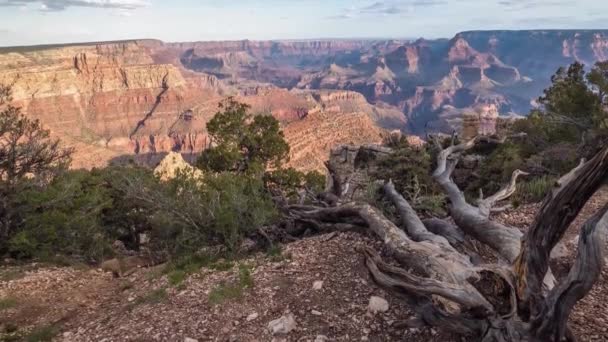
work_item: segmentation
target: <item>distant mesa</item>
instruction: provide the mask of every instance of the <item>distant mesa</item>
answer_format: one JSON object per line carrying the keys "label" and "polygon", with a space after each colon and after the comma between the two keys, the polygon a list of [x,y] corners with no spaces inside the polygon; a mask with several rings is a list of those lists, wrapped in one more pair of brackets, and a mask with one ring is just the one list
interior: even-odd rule
{"label": "distant mesa", "polygon": [[0,48],[0,83],[13,85],[13,99],[28,116],[39,119],[68,145],[76,146],[75,167],[100,166],[120,156],[149,155],[177,152],[190,155],[198,153],[210,144],[205,128],[206,122],[217,112],[219,100],[232,95],[251,106],[254,113],[270,113],[280,120],[292,147],[292,164],[301,169],[322,168],[322,159],[333,145],[352,142],[375,143],[386,131],[397,130],[409,135],[423,136],[430,131],[461,131],[467,134],[492,133],[497,118],[527,115],[534,101],[550,83],[550,77],[558,68],[577,60],[587,64],[608,58],[608,30],[552,30],[547,31],[472,31],[459,33],[452,39],[406,41],[392,40],[255,41],[168,43],[155,40],[141,40],[45,46]]}

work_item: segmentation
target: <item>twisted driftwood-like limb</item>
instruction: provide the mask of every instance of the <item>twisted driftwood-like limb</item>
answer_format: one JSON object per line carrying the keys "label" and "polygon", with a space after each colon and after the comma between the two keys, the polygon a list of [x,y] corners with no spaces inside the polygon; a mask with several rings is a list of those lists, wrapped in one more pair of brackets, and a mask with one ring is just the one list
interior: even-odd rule
{"label": "twisted driftwood-like limb", "polygon": [[444,220],[436,218],[430,218],[422,221],[425,226],[427,230],[437,235],[442,236],[447,239],[449,243],[453,246],[463,244],[465,241],[465,234],[456,226]]}
{"label": "twisted driftwood-like limb", "polygon": [[406,230],[407,234],[415,241],[431,241],[446,248],[453,248],[445,237],[429,232],[412,207],[404,198],[404,197],[397,192],[392,181],[390,181],[385,184],[383,190],[385,194],[394,204],[401,218],[402,225]]}
{"label": "twisted driftwood-like limb", "polygon": [[[384,263],[376,253],[368,249],[364,251],[367,266],[376,282],[388,291],[408,301],[415,308],[420,320],[426,324],[447,327],[452,331],[483,336],[509,336],[512,329],[510,319],[516,310],[516,299],[512,273],[506,268],[498,266],[485,266],[477,267],[472,264],[469,257],[460,253],[450,245],[447,239],[428,230],[404,198],[394,190],[392,183],[388,182],[384,187],[384,191],[397,208],[405,231],[400,229],[376,209],[368,205],[347,204],[333,208],[315,208],[299,206],[292,206],[296,216],[323,222],[340,222],[357,216],[367,223],[368,229],[375,233],[383,242],[387,249],[404,268],[400,268]],[[421,276],[406,272],[405,269],[411,269]],[[507,337],[496,341],[510,341]]]}
{"label": "twisted driftwood-like limb", "polygon": [[[480,141],[500,143],[505,139],[476,138],[458,145],[453,144],[439,153],[434,179],[440,184],[450,201],[450,213],[457,227],[444,220],[437,219],[421,220],[411,206],[388,180],[381,189],[397,210],[398,224],[385,217],[382,212],[370,205],[350,203],[324,208],[302,205],[289,206],[291,218],[317,226],[319,230],[336,229],[365,229],[377,235],[391,256],[398,262],[399,266],[388,264],[373,249],[361,248],[367,268],[376,283],[390,293],[410,304],[417,316],[406,323],[410,326],[430,325],[490,342],[527,341],[533,342],[548,341],[558,342],[574,340],[572,333],[567,326],[567,320],[576,302],[588,293],[600,274],[603,261],[602,249],[608,228],[608,205],[587,222],[581,233],[578,256],[567,278],[555,287],[548,264],[549,254],[562,237],[566,229],[590,197],[608,176],[608,146],[588,163],[583,163],[562,178],[545,201],[532,227],[525,236],[517,229],[494,222],[488,217],[493,205],[513,194],[519,171],[514,173],[511,182],[497,193],[479,202],[480,207],[470,205],[451,177],[460,155]],[[495,250],[505,262],[495,265],[479,265],[471,261],[472,252],[466,248],[467,236],[473,238]]]}
{"label": "twisted driftwood-like limb", "polygon": [[317,221],[339,223],[350,217],[359,217],[365,222],[369,230],[379,237],[394,256],[402,265],[415,270],[419,273],[438,279],[457,283],[475,275],[469,259],[449,247],[434,244],[429,241],[423,241],[417,242],[413,240],[402,230],[384,216],[378,209],[366,204],[359,205],[353,204],[346,204],[338,207],[328,208],[309,208],[305,210],[299,206],[293,208],[295,216],[301,219],[312,219]]}
{"label": "twisted driftwood-like limb", "polygon": [[543,312],[544,299],[541,289],[542,280],[549,267],[550,252],[561,239],[569,226],[589,199],[596,191],[608,176],[608,145],[588,162],[580,165],[560,180],[557,185],[547,197],[522,243],[521,253],[515,263],[515,271],[518,276],[517,290],[520,301],[519,305],[522,317],[526,320],[536,321]]}
{"label": "twisted driftwood-like limb", "polygon": [[545,336],[549,341],[560,342],[567,336],[568,329],[568,318],[575,304],[589,292],[600,276],[604,262],[604,251],[608,229],[608,204],[585,223],[581,231],[577,256],[574,264],[565,280],[551,291],[547,297],[541,313],[532,323],[532,327],[535,336]]}
{"label": "twisted driftwood-like limb", "polygon": [[[437,167],[433,175],[435,179],[439,184],[450,200],[450,212],[452,217],[459,228],[463,230],[466,234],[485,244],[494,250],[508,262],[513,262],[519,254],[522,234],[518,229],[500,224],[489,219],[485,211],[468,203],[467,202],[464,194],[450,177],[459,159],[453,159],[454,154],[457,154],[473,148],[478,142],[488,140],[478,137],[457,145],[453,145],[440,151],[437,158]],[[493,142],[498,143],[504,142],[504,139],[498,140],[494,139]],[[496,198],[504,197],[499,194]]]}
{"label": "twisted driftwood-like limb", "polygon": [[510,182],[493,195],[484,199],[480,198],[478,205],[479,209],[484,215],[489,216],[495,204],[499,202],[507,199],[515,193],[517,189],[517,180],[519,176],[526,175],[530,174],[518,169],[513,172]]}
{"label": "twisted driftwood-like limb", "polygon": [[461,305],[464,309],[470,309],[483,308],[490,311],[493,310],[492,305],[472,286],[464,286],[457,284],[443,282],[430,278],[419,277],[411,274],[398,267],[393,266],[383,262],[379,255],[369,247],[363,250],[366,257],[366,264],[377,282],[386,289],[391,288],[393,292],[397,289],[406,293],[414,293],[418,295],[437,295]]}

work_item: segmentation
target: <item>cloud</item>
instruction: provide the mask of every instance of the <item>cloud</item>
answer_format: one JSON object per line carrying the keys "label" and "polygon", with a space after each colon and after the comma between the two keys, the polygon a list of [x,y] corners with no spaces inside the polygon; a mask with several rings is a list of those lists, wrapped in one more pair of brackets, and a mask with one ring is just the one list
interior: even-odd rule
{"label": "cloud", "polygon": [[340,13],[327,17],[329,19],[351,19],[364,16],[393,16],[404,15],[413,11],[414,8],[419,7],[423,7],[441,5],[447,4],[447,0],[385,0],[372,2],[362,6],[346,8]]}
{"label": "cloud", "polygon": [[504,7],[506,7],[512,10],[523,10],[540,8],[545,7],[562,6],[574,4],[574,0],[499,0],[498,4]]}
{"label": "cloud", "polygon": [[149,2],[146,0],[0,0],[0,7],[20,7],[32,5],[38,5],[40,10],[46,12],[63,11],[70,7],[77,7],[98,8],[124,10],[133,10],[148,6]]}

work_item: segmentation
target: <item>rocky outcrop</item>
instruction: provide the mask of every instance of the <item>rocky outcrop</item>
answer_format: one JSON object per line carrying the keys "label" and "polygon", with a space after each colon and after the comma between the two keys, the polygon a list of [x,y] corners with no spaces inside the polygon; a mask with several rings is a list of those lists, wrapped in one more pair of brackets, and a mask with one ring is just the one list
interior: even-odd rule
{"label": "rocky outcrop", "polygon": [[[151,40],[23,48],[0,48],[0,83],[12,85],[15,103],[29,116],[40,119],[54,134],[77,149],[76,166],[97,166],[120,155],[155,154],[173,151],[194,154],[209,146],[205,123],[217,112],[219,101],[229,94],[250,105],[253,113],[269,113],[279,119],[301,150],[293,152],[302,155],[323,150],[316,147],[320,142],[330,145],[337,141],[375,139],[378,131],[395,129],[421,136],[430,131],[463,131],[467,134],[492,132],[498,117],[512,117],[528,113],[535,99],[550,82],[550,76],[557,68],[578,60],[588,64],[608,58],[608,31],[492,31],[459,33],[452,39],[405,41],[306,41],[302,42],[258,41],[167,43]],[[306,130],[311,121],[319,125],[318,135],[295,132],[290,125]],[[327,135],[337,123],[348,128],[334,139]],[[345,119],[350,118],[360,125],[359,131]]]}
{"label": "rocky outcrop", "polygon": [[325,170],[324,164],[331,149],[338,145],[345,144],[356,144],[381,143],[385,132],[379,128],[369,116],[362,112],[344,113],[339,114],[335,113],[318,112],[310,115],[301,121],[295,122],[285,128],[285,135],[291,146],[290,157],[288,165],[301,170],[307,171],[314,170],[321,171]]}
{"label": "rocky outcrop", "polygon": [[193,177],[197,179],[202,179],[204,175],[202,171],[194,167],[185,161],[181,154],[175,152],[171,152],[165,156],[158,166],[155,168],[154,172],[155,176],[159,177],[161,180],[166,181],[174,179],[180,176]]}
{"label": "rocky outcrop", "polygon": [[[128,160],[133,156],[141,156],[137,161],[153,163],[168,152],[178,152],[188,155],[196,155],[210,144],[205,128],[207,121],[218,111],[218,103],[228,94],[236,95],[237,99],[250,105],[252,113],[269,113],[278,118],[286,128],[288,141],[293,142],[294,163],[304,169],[319,169],[328,149],[334,144],[354,140],[360,142],[377,141],[380,130],[375,121],[382,113],[391,111],[380,108],[375,110],[360,93],[343,91],[291,91],[267,84],[244,82],[239,85],[241,91],[236,90],[228,83],[215,76],[183,69],[180,65],[155,63],[153,58],[159,58],[155,50],[165,46],[158,42],[123,42],[95,45],[84,45],[0,54],[0,83],[12,84],[15,104],[21,107],[26,115],[37,118],[65,143],[76,148],[74,167],[103,166],[106,162]],[[298,156],[319,153],[313,157],[319,161],[305,162]],[[336,124],[345,128],[341,133],[335,134]],[[318,129],[306,130],[308,125],[314,125]],[[288,129],[292,124],[303,129]],[[401,115],[392,111],[393,117]]]}
{"label": "rocky outcrop", "polygon": [[[388,105],[403,111],[407,125],[401,129],[423,134],[422,128],[431,126],[448,130],[461,128],[450,124],[456,121],[443,119],[456,113],[476,111],[489,105],[496,105],[499,115],[528,114],[532,102],[550,82],[550,76],[557,68],[578,60],[588,64],[608,58],[608,31],[560,31],[491,31],[458,33],[453,39],[377,42],[335,41],[331,42],[254,42],[194,43],[187,46],[206,65],[200,71],[215,72],[238,82],[245,80],[261,80],[283,87],[295,87],[301,89],[329,89],[354,91],[363,94],[369,103]],[[204,58],[219,58],[222,62],[206,63]]]}
{"label": "rocky outcrop", "polygon": [[0,83],[12,85],[14,103],[21,107],[25,114],[41,120],[55,135],[78,147],[76,154],[76,165],[88,150],[80,148],[83,143],[111,150],[113,155],[176,151],[187,152],[199,151],[207,144],[204,129],[208,114],[197,109],[207,101],[218,101],[223,90],[215,77],[207,75],[192,77],[173,64],[155,64],[147,49],[135,41],[92,45],[61,47],[31,51],[0,54]]}

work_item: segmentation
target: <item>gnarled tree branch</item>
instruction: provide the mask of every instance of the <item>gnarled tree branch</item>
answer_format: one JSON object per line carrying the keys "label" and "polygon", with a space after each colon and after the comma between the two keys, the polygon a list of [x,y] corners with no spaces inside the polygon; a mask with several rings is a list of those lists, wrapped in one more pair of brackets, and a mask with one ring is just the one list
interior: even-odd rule
{"label": "gnarled tree branch", "polygon": [[499,202],[507,199],[515,193],[517,189],[517,180],[520,176],[524,175],[529,175],[529,173],[517,169],[512,174],[510,182],[493,195],[484,199],[480,198],[478,205],[479,209],[484,215],[489,216],[495,204]]}
{"label": "gnarled tree branch", "polygon": [[551,251],[561,239],[570,224],[576,217],[585,204],[608,176],[608,145],[590,161],[579,166],[563,178],[546,198],[534,222],[522,242],[521,252],[515,263],[515,270],[518,275],[518,295],[520,299],[519,308],[524,319],[538,320],[537,316],[542,314],[544,301],[541,289],[542,280],[549,268],[549,259]]}
{"label": "gnarled tree branch", "polygon": [[600,276],[604,262],[603,256],[608,228],[608,204],[585,223],[582,228],[579,241],[578,252],[575,262],[566,279],[551,291],[546,299],[542,312],[532,324],[533,335],[546,337],[555,342],[560,342],[567,336],[568,318],[575,304],[589,292]]}
{"label": "gnarled tree branch", "polygon": [[[436,180],[441,186],[451,201],[450,212],[455,222],[466,234],[487,245],[498,253],[502,257],[509,262],[513,262],[519,253],[522,234],[518,229],[506,226],[490,220],[483,210],[467,203],[465,196],[452,179],[451,176],[458,159],[453,159],[454,154],[463,152],[472,148],[479,142],[489,140],[485,137],[477,137],[461,144],[451,146],[439,152],[437,159],[437,167],[433,175]],[[490,139],[495,143],[502,143],[506,139]]]}

